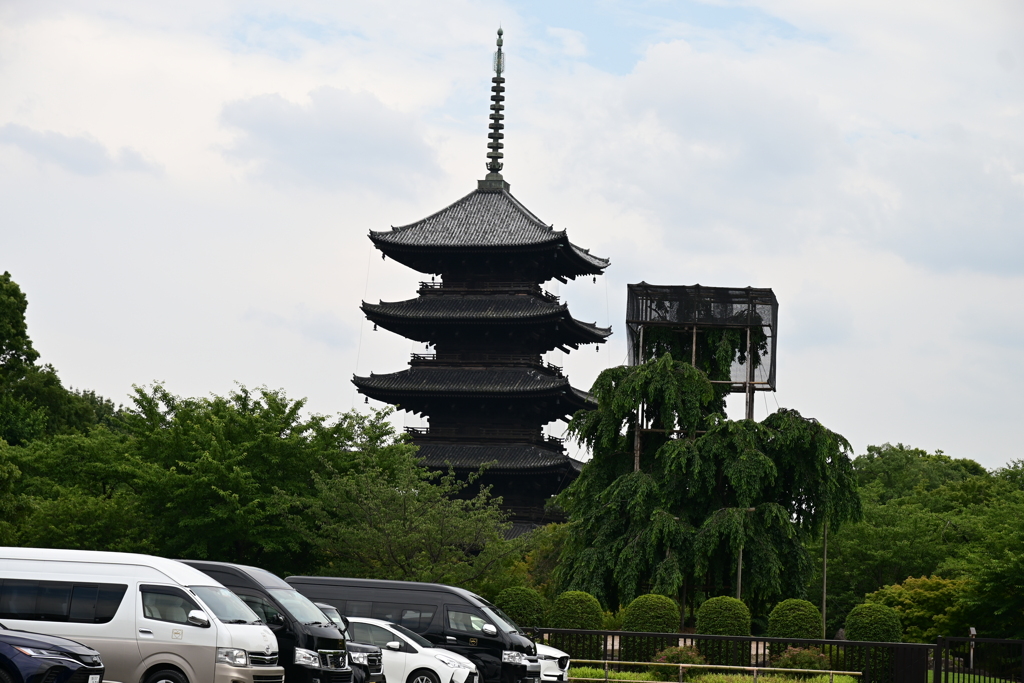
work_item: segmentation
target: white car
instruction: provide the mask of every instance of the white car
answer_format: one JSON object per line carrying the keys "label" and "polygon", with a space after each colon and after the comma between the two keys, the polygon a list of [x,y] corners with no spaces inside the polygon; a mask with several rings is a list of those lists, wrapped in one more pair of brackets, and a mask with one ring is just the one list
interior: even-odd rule
{"label": "white car", "polygon": [[348,617],[350,637],[356,642],[371,644],[381,648],[383,659],[383,672],[388,683],[480,683],[478,671],[473,662],[461,655],[435,646],[429,641],[404,626],[381,620],[361,617]]}
{"label": "white car", "polygon": [[567,674],[570,664],[570,656],[566,653],[553,647],[537,642],[536,647],[537,657],[541,666],[541,681],[567,681]]}

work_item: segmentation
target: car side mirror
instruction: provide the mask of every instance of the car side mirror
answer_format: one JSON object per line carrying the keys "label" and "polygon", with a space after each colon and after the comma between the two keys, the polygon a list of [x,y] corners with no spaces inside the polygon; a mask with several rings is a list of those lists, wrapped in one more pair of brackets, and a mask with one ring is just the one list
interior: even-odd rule
{"label": "car side mirror", "polygon": [[482,633],[487,636],[492,637],[497,635],[497,628],[493,625],[488,623],[483,625],[482,629]]}
{"label": "car side mirror", "polygon": [[210,626],[209,617],[201,610],[196,609],[190,611],[187,616],[187,620],[189,624],[203,628],[206,628]]}
{"label": "car side mirror", "polygon": [[397,651],[401,649],[401,644],[397,641],[391,641],[386,643],[385,648]]}
{"label": "car side mirror", "polygon": [[275,613],[267,616],[267,624],[270,626],[283,626],[285,623],[282,615],[278,613]]}

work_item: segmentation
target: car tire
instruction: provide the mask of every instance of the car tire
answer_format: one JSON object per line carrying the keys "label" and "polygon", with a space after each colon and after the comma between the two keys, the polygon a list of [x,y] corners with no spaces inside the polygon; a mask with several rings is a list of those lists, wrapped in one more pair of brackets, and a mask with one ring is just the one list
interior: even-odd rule
{"label": "car tire", "polygon": [[407,683],[440,683],[440,679],[436,673],[428,669],[419,669],[412,672],[407,679]]}
{"label": "car tire", "polygon": [[177,670],[169,669],[163,669],[154,672],[147,676],[144,683],[189,683],[187,677]]}
{"label": "car tire", "polygon": [[2,668],[0,668],[0,683],[14,683],[14,678],[9,674]]}

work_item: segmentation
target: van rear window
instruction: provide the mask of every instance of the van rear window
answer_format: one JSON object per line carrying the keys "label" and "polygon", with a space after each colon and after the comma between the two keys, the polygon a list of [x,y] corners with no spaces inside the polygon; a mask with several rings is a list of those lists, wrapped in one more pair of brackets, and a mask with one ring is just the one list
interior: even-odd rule
{"label": "van rear window", "polygon": [[82,623],[107,623],[114,617],[127,589],[127,585],[1,579],[0,584],[0,618],[40,621],[68,621]]}
{"label": "van rear window", "polygon": [[[372,602],[371,617],[399,624],[413,631],[421,632],[426,630],[432,620],[436,607],[429,605],[415,605],[378,602]],[[353,604],[350,600],[349,605]]]}

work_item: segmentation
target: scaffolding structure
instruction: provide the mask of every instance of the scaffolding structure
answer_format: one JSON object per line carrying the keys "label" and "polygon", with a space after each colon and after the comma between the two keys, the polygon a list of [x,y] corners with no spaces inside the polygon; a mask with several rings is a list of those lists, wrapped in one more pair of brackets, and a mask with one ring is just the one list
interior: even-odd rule
{"label": "scaffolding structure", "polygon": [[753,419],[754,392],[776,390],[776,359],[778,302],[772,290],[767,288],[741,288],[653,285],[643,282],[628,285],[627,313],[626,318],[630,364],[640,364],[649,359],[653,329],[671,332],[680,347],[691,352],[691,362],[696,366],[700,339],[713,331],[736,330],[746,338],[733,356],[728,378],[711,379],[713,384],[729,385],[729,392],[746,394],[746,419]]}

